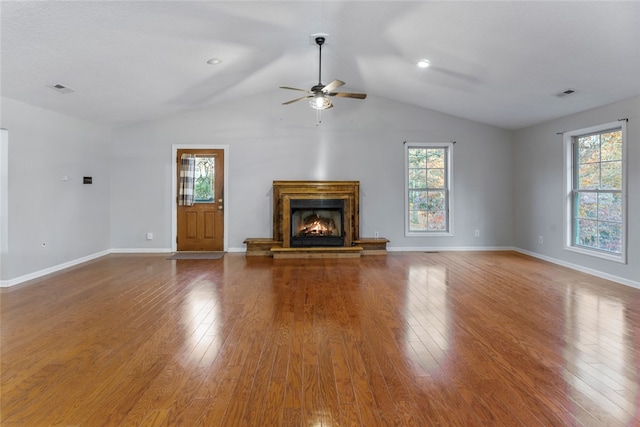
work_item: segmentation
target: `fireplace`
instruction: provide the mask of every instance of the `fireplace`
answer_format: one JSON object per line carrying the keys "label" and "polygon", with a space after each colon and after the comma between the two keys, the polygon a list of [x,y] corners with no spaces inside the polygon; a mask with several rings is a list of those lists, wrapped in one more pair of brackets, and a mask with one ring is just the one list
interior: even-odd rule
{"label": "fireplace", "polygon": [[354,241],[359,240],[359,181],[273,181],[273,240],[280,242],[283,249],[318,248],[352,248]]}
{"label": "fireplace", "polygon": [[358,181],[273,181],[273,238],[248,238],[244,240],[247,245],[247,256],[272,256],[276,258],[349,258],[364,255],[381,255],[387,253],[386,248],[387,238],[359,238],[359,204],[360,194]]}
{"label": "fireplace", "polygon": [[290,243],[290,247],[311,247],[344,246],[344,200],[340,199],[294,199],[290,201],[290,228],[291,232]]}

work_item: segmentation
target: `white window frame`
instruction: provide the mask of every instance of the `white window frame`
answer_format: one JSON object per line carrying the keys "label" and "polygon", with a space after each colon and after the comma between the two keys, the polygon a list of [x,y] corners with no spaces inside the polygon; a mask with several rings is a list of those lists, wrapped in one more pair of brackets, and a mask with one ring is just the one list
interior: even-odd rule
{"label": "white window frame", "polygon": [[[565,193],[564,212],[565,216],[564,225],[564,249],[570,251],[586,255],[626,264],[627,260],[626,250],[627,244],[627,222],[628,218],[627,211],[627,136],[626,121],[617,121],[564,133],[563,144],[564,142],[564,185]],[[621,254],[616,254],[593,248],[593,249],[581,246],[576,246],[573,241],[573,232],[574,231],[572,201],[573,197],[574,161],[574,150],[573,145],[576,138],[585,135],[604,132],[611,130],[621,130],[622,136],[622,189],[621,193],[622,205],[621,242]]]}
{"label": "white window frame", "polygon": [[[405,176],[404,183],[405,229],[405,237],[423,237],[454,236],[453,227],[453,172],[453,142],[406,142],[404,145],[404,162]],[[446,213],[447,217],[447,231],[409,231],[410,224],[409,215],[410,217],[409,201],[409,161],[408,152],[410,148],[444,148],[447,150],[446,177],[447,209]]]}

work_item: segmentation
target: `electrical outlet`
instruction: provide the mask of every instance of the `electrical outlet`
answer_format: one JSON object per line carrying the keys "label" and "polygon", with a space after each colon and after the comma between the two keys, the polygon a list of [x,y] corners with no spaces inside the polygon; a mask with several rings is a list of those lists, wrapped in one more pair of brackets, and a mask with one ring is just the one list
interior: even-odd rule
{"label": "electrical outlet", "polygon": [[146,237],[147,240],[152,240],[153,238],[153,233],[151,232],[147,232]]}
{"label": "electrical outlet", "polygon": [[377,231],[374,232],[374,237],[377,238],[379,238],[379,232]]}
{"label": "electrical outlet", "polygon": [[543,236],[539,236],[539,243],[542,244],[543,242]]}
{"label": "electrical outlet", "polygon": [[480,237],[480,231],[481,230],[477,229],[475,231],[475,237]]}

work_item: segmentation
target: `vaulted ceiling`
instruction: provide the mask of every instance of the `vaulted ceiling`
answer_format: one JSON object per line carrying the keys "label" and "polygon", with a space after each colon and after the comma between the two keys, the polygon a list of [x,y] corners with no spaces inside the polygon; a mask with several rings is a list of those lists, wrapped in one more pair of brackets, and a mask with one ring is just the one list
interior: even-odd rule
{"label": "vaulted ceiling", "polygon": [[[71,1],[1,1],[1,95],[26,103],[113,127],[215,105],[247,97],[274,93],[274,108],[309,108],[305,102],[282,107],[280,103],[299,96],[278,86],[311,87],[318,81],[318,53],[311,34],[328,34],[323,51],[322,83],[338,78],[346,82],[341,90],[367,94],[423,107],[513,130],[640,95],[640,2],[565,2],[295,1]],[[339,99],[335,106],[344,110],[360,100]],[[63,95],[49,87],[58,84],[71,88],[75,92]],[[430,68],[417,68],[418,59],[429,59]],[[568,89],[576,91],[571,96],[554,96]],[[221,61],[215,66],[206,62],[214,57]]]}

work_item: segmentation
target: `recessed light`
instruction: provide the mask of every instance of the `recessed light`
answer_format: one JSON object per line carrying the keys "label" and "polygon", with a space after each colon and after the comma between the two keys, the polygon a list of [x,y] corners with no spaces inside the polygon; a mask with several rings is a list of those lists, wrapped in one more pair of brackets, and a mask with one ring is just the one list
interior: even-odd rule
{"label": "recessed light", "polygon": [[418,61],[417,66],[420,68],[428,68],[430,65],[430,61],[426,59],[422,59]]}
{"label": "recessed light", "polygon": [[212,65],[217,65],[221,63],[223,61],[220,59],[215,57],[208,60],[207,59],[207,64]]}

